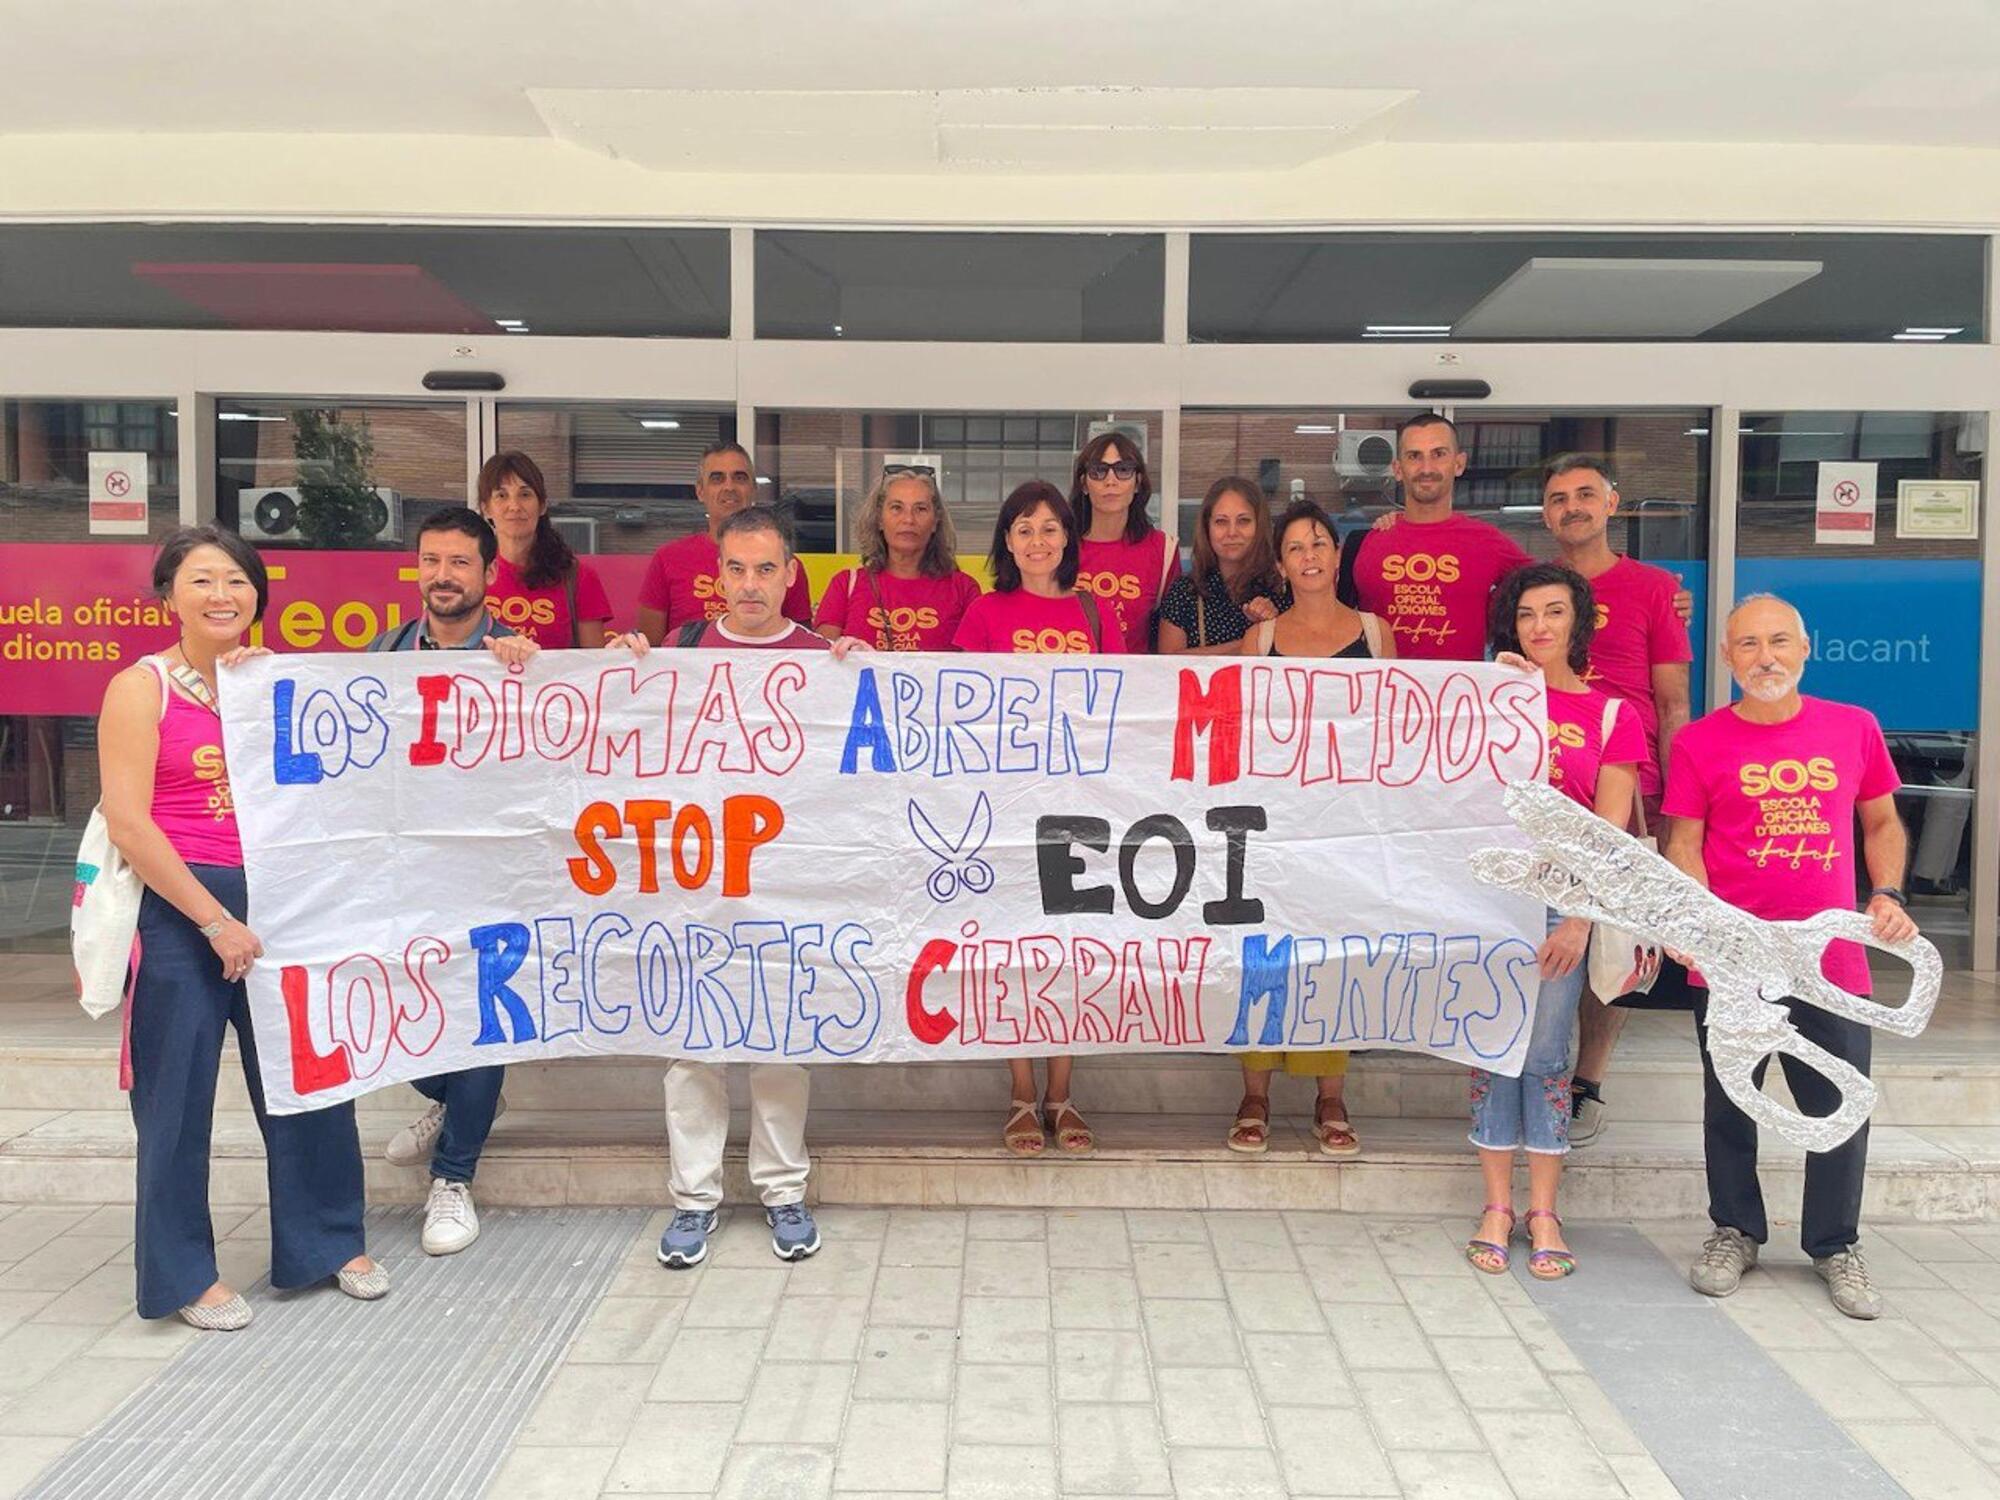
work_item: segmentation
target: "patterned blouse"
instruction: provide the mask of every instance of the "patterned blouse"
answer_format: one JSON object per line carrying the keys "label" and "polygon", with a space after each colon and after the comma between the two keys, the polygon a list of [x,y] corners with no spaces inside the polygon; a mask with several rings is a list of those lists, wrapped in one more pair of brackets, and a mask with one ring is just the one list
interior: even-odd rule
{"label": "patterned blouse", "polygon": [[[1209,646],[1239,641],[1249,631],[1250,623],[1237,602],[1233,600],[1217,568],[1199,594],[1192,574],[1184,574],[1171,582],[1160,604],[1160,620],[1175,624],[1182,630],[1190,647]],[[1289,604],[1289,590],[1280,584],[1274,589],[1263,585],[1253,590],[1250,597],[1269,598],[1281,613]]]}

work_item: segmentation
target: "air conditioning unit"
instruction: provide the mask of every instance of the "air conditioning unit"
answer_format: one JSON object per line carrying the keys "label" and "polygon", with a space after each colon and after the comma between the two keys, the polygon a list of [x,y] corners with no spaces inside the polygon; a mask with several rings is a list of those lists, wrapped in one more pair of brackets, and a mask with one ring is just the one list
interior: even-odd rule
{"label": "air conditioning unit", "polygon": [[1395,434],[1393,430],[1352,429],[1338,432],[1334,462],[1335,473],[1342,478],[1380,480],[1388,477],[1395,454]]}
{"label": "air conditioning unit", "polygon": [[[298,511],[302,496],[298,487],[246,487],[238,495],[239,532],[246,540],[296,542],[301,540]],[[389,487],[376,486],[373,491],[378,501],[369,518],[373,525],[368,538],[379,541],[398,541],[402,539],[400,494]]]}
{"label": "air conditioning unit", "polygon": [[549,517],[555,530],[570,546],[575,553],[586,556],[598,552],[598,518],[589,516],[553,516]]}

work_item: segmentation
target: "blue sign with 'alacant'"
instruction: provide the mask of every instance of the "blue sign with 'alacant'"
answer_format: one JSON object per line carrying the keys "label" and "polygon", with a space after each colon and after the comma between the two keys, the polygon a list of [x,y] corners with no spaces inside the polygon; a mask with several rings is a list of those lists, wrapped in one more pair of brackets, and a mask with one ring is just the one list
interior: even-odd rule
{"label": "blue sign with 'alacant'", "polygon": [[1737,579],[1740,594],[1767,592],[1782,596],[1800,609],[1813,643],[1803,688],[1808,694],[1865,706],[1890,731],[1974,731],[1978,725],[1980,565],[1974,560],[1887,560],[1792,558],[1745,558],[1738,562]]}

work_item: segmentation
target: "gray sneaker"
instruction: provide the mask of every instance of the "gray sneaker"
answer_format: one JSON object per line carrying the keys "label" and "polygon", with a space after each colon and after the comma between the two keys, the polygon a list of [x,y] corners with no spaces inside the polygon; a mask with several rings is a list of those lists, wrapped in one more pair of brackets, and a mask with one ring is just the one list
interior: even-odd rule
{"label": "gray sneaker", "polygon": [[1701,1255],[1689,1272],[1690,1285],[1698,1292],[1711,1297],[1726,1297],[1738,1289],[1744,1272],[1757,1265],[1759,1246],[1738,1229],[1718,1225],[1705,1241]]}
{"label": "gray sneaker", "polygon": [[812,1215],[803,1203],[790,1203],[766,1209],[765,1216],[772,1229],[772,1248],[778,1258],[789,1261],[801,1260],[815,1253],[820,1247],[820,1239]]}
{"label": "gray sneaker", "polygon": [[1884,1312],[1884,1299],[1874,1287],[1858,1247],[1830,1256],[1813,1259],[1815,1270],[1828,1287],[1834,1306],[1847,1317],[1862,1320],[1874,1320]]}
{"label": "gray sneaker", "polygon": [[1597,1139],[1604,1126],[1607,1112],[1605,1104],[1596,1089],[1589,1085],[1572,1083],[1571,1119],[1567,1135],[1568,1144],[1573,1148],[1587,1147]]}
{"label": "gray sneaker", "polygon": [[719,1222],[719,1212],[713,1210],[677,1210],[663,1235],[658,1250],[658,1260],[668,1268],[683,1269],[693,1267],[704,1259],[707,1253],[707,1240]]}

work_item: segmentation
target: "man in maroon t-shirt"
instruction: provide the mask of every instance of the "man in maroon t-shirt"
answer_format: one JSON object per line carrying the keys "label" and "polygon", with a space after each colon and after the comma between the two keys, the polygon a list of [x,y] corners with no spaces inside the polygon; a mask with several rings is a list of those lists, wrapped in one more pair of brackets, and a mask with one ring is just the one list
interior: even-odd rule
{"label": "man in maroon t-shirt", "polygon": [[[669,643],[683,647],[820,652],[839,658],[867,644],[850,635],[833,642],[787,616],[785,605],[800,572],[784,522],[768,508],[737,506],[719,522],[717,580],[727,611],[720,619],[684,619]],[[704,1261],[723,1195],[723,1155],[729,1123],[725,1065],[681,1057],[672,1062],[664,1080],[670,1185],[674,1212],[659,1244],[658,1259],[669,1268],[685,1269]],[[804,1259],[820,1249],[819,1232],[804,1199],[810,1165],[805,1136],[811,1074],[804,1064],[753,1063],[749,1065],[751,1120],[748,1170],[772,1232],[773,1253],[786,1261]],[[652,643],[644,629],[607,640],[607,648],[644,653]]]}
{"label": "man in maroon t-shirt", "polygon": [[[1616,482],[1602,457],[1571,453],[1556,456],[1544,468],[1543,518],[1557,545],[1557,560],[1589,580],[1597,609],[1586,682],[1608,695],[1629,702],[1637,712],[1650,754],[1639,770],[1639,789],[1651,833],[1660,834],[1659,797],[1674,737],[1689,720],[1691,647],[1686,623],[1678,609],[1679,581],[1674,574],[1612,551],[1607,528],[1620,509]],[[1601,1086],[1627,1013],[1594,997],[1581,1007],[1578,1058],[1572,1081],[1573,1103],[1569,1141],[1573,1148],[1590,1144],[1602,1129],[1605,1115]]]}
{"label": "man in maroon t-shirt", "polygon": [[[707,518],[707,529],[661,546],[651,560],[640,586],[637,628],[652,644],[659,644],[690,619],[718,620],[729,610],[720,581],[719,536],[727,517],[757,504],[757,479],[749,452],[736,442],[719,442],[706,449],[699,460],[695,491]],[[802,570],[794,570],[784,593],[783,616],[809,626],[811,622],[810,588]]]}

